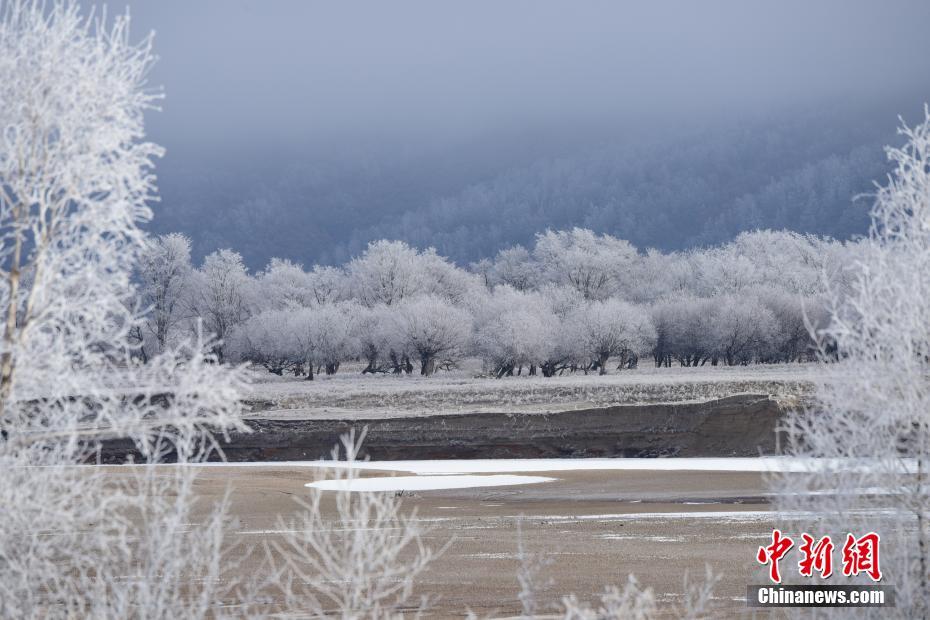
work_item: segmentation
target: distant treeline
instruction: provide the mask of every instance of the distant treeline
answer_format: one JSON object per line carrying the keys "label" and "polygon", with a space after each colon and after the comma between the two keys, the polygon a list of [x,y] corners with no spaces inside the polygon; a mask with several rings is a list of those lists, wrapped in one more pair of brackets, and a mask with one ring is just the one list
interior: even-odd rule
{"label": "distant treeline", "polygon": [[576,371],[603,373],[649,361],[657,366],[796,362],[812,358],[814,351],[809,329],[825,322],[832,301],[842,296],[858,244],[782,231],[759,231],[741,234],[731,243],[685,252],[639,251],[627,241],[577,228],[538,234],[532,247],[514,246],[463,270],[431,248],[421,251],[400,241],[379,240],[341,267],[317,266],[308,269],[286,260],[273,259],[265,269],[251,275],[237,252],[225,249],[208,255],[198,269],[191,265],[189,238],[177,233],[154,238],[138,272],[140,300],[146,319],[136,335],[144,357],[200,329],[216,338],[216,352],[222,360],[253,362],[279,374],[289,372],[312,378],[316,372],[335,373],[346,360],[363,360],[365,373],[419,373],[428,375],[469,355],[481,357],[488,373],[499,377],[523,373],[549,376]]}

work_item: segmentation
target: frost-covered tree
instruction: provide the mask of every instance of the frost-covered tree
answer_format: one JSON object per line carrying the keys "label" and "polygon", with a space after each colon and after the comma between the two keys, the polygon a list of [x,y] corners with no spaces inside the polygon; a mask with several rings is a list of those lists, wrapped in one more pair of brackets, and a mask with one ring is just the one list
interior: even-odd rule
{"label": "frost-covered tree", "polygon": [[651,307],[651,317],[656,329],[656,346],[654,354],[657,365],[671,366],[671,360],[677,360],[681,366],[696,366],[703,365],[712,358],[716,343],[712,336],[719,306],[713,299],[688,296],[681,296],[658,302]]}
{"label": "frost-covered tree", "polygon": [[306,314],[310,321],[311,336],[315,342],[315,355],[317,363],[324,370],[327,375],[335,374],[343,361],[349,358],[358,349],[354,336],[355,329],[354,323],[359,313],[359,306],[353,302],[343,302],[335,304],[326,304]]}
{"label": "frost-covered tree", "polygon": [[541,288],[540,295],[545,303],[549,313],[555,318],[554,331],[549,332],[548,338],[547,357],[541,361],[541,371],[544,376],[551,377],[566,370],[575,368],[583,364],[586,353],[579,330],[580,324],[576,317],[584,306],[585,300],[579,291],[569,286],[558,286],[549,284]]}
{"label": "frost-covered tree", "polygon": [[632,276],[633,280],[628,300],[641,304],[649,304],[668,297],[691,294],[698,279],[693,261],[689,260],[689,254],[675,253],[666,254],[654,249],[649,249],[636,263]]}
{"label": "frost-covered tree", "polygon": [[607,361],[613,357],[620,357],[620,367],[636,359],[638,355],[653,348],[656,340],[656,332],[649,315],[645,310],[617,299],[611,299],[604,301],[589,302],[578,315],[579,331],[585,351],[591,362],[601,375],[607,374]]}
{"label": "frost-covered tree", "polygon": [[573,287],[569,286],[561,286],[548,284],[544,286],[540,289],[540,294],[549,308],[555,315],[559,321],[566,322],[570,316],[580,310],[585,305],[585,300],[581,293]]}
{"label": "frost-covered tree", "polygon": [[422,291],[422,272],[417,261],[418,255],[416,250],[403,242],[382,240],[370,243],[365,252],[348,263],[347,270],[353,296],[366,306],[373,306],[380,303],[389,306]]}
{"label": "frost-covered tree", "polygon": [[497,377],[518,373],[525,365],[530,375],[536,374],[537,366],[550,357],[551,343],[557,330],[557,320],[542,296],[537,293],[525,293],[506,286],[497,286],[476,313],[474,323],[474,350]]}
{"label": "frost-covered tree", "polygon": [[297,365],[295,372],[299,374],[302,370],[306,370],[306,380],[314,380],[315,371],[318,361],[318,344],[317,323],[314,316],[314,310],[310,308],[302,308],[291,313],[287,320],[287,332],[289,340],[287,349],[293,356],[293,360]]}
{"label": "frost-covered tree", "polygon": [[556,284],[572,286],[587,299],[603,299],[613,294],[627,292],[632,268],[637,258],[637,252],[629,242],[607,235],[597,235],[590,230],[575,228],[569,231],[548,231],[537,236],[532,256],[538,262],[543,280]]}
{"label": "frost-covered tree", "polygon": [[225,249],[214,252],[206,257],[201,268],[195,272],[192,278],[192,305],[197,315],[202,319],[204,328],[217,339],[215,350],[219,360],[223,362],[225,342],[233,329],[247,318],[252,297],[251,287],[253,283],[248,274],[241,255],[231,250]]}
{"label": "frost-covered tree", "polygon": [[525,291],[537,288],[540,280],[540,271],[539,266],[523,246],[519,245],[502,250],[497,254],[489,271],[488,280],[491,285],[505,284],[519,291]]}
{"label": "frost-covered tree", "polygon": [[443,364],[454,362],[462,356],[466,348],[471,329],[471,317],[467,312],[436,296],[419,296],[405,301],[394,316],[396,338],[416,356],[420,363],[421,375],[428,376],[433,374],[437,368]]}
{"label": "frost-covered tree", "polygon": [[345,272],[340,268],[325,266],[315,265],[309,273],[309,286],[313,296],[313,303],[318,306],[329,303],[333,303],[344,300],[347,296],[348,283]]}
{"label": "frost-covered tree", "polygon": [[[362,370],[362,374],[388,372],[392,350],[395,345],[392,315],[392,309],[385,305],[377,305],[370,308],[364,307],[359,308],[354,322],[353,333],[358,353],[366,363],[366,367]],[[397,360],[395,351],[393,359]]]}
{"label": "frost-covered tree", "polygon": [[708,297],[716,295],[737,294],[752,288],[760,282],[761,276],[753,259],[737,252],[732,246],[718,246],[690,254],[697,271],[695,280],[692,286],[692,292],[702,297]]}
{"label": "frost-covered tree", "polygon": [[729,366],[747,363],[761,356],[765,345],[772,341],[777,330],[777,324],[771,311],[766,307],[753,295],[728,295],[713,298],[717,310],[710,337],[714,340],[711,346],[715,363],[720,358]]}
{"label": "frost-covered tree", "polygon": [[814,235],[804,235],[790,231],[758,230],[739,234],[728,246],[734,255],[746,258],[752,262],[758,275],[758,283],[801,295],[809,295],[821,291],[824,273],[827,268],[827,263],[832,256],[831,247],[838,242],[819,238]]}
{"label": "frost-covered tree", "polygon": [[279,310],[292,310],[313,305],[317,301],[312,276],[305,271],[302,266],[285,259],[273,258],[265,269],[256,276],[256,303],[261,305],[262,309]]}
{"label": "frost-covered tree", "polygon": [[477,275],[486,288],[490,289],[496,284],[493,280],[492,272],[493,270],[493,262],[487,258],[483,258],[478,261],[470,263],[469,269],[473,274]]}
{"label": "frost-covered tree", "polygon": [[447,259],[438,255],[433,248],[429,248],[417,256],[415,263],[419,272],[419,282],[418,293],[437,296],[447,300],[455,305],[464,306],[482,290],[481,282],[475,275],[457,267]]}
{"label": "frost-covered tree", "polygon": [[[243,291],[240,317],[270,309],[320,307],[352,299],[375,313],[395,316],[403,311],[401,301],[424,295],[439,298],[477,318],[476,351],[492,368],[509,373],[511,368],[504,350],[492,351],[491,330],[496,329],[515,346],[524,320],[540,325],[534,308],[500,312],[490,291],[503,286],[538,297],[547,308],[543,314],[558,321],[561,327],[548,335],[548,351],[539,362],[544,375],[600,366],[597,357],[579,344],[579,312],[586,302],[616,300],[647,308],[656,327],[655,364],[667,366],[674,360],[688,367],[709,363],[788,362],[812,357],[806,321],[824,318],[821,299],[826,283],[838,291],[850,290],[850,263],[861,250],[860,245],[784,231],[755,231],[740,234],[734,241],[718,246],[665,254],[651,248],[641,255],[628,242],[582,229],[541,233],[532,253],[519,246],[500,251],[494,259],[473,264],[470,271],[462,270],[431,248],[421,251],[400,241],[373,241],[363,254],[342,267],[315,266],[309,271],[287,260],[273,259],[252,285],[219,289]],[[361,335],[356,353],[368,361],[364,372],[411,372],[415,352],[386,325],[395,319],[374,321],[374,314],[355,310],[366,318],[355,327]],[[203,300],[194,312],[213,332],[223,331],[215,313]],[[751,305],[761,321],[748,333],[744,310]],[[195,282],[190,288],[194,298],[214,289]],[[251,282],[240,266],[239,281]],[[193,277],[202,284],[204,276],[201,269]],[[211,304],[234,309],[236,304]],[[497,311],[496,326],[489,320]],[[520,373],[521,361],[513,366]]]}
{"label": "frost-covered tree", "polygon": [[755,293],[762,304],[771,312],[775,322],[775,328],[770,337],[762,345],[762,353],[767,361],[785,363],[800,361],[814,361],[815,343],[811,336],[811,329],[818,330],[825,326],[828,320],[828,316],[825,299],[820,295],[803,296],[778,289],[768,289],[760,288]]}
{"label": "frost-covered tree", "polygon": [[192,270],[190,251],[191,244],[189,238],[182,234],[172,233],[151,239],[140,256],[137,270],[140,283],[139,293],[145,314],[143,328],[145,341],[153,340],[152,353],[158,353],[164,349],[186,315],[184,304]]}
{"label": "frost-covered tree", "polygon": [[352,296],[367,306],[382,304],[390,306],[410,297],[421,295],[437,296],[460,305],[472,294],[481,288],[480,278],[458,268],[431,248],[420,252],[403,242],[382,240],[370,243],[364,253],[347,264],[348,281]]}
{"label": "frost-covered tree", "polygon": [[180,461],[200,460],[215,447],[212,434],[242,427],[238,394],[244,383],[239,372],[213,364],[198,341],[178,346],[169,343],[145,365],[136,364],[130,332],[141,324],[133,313],[131,271],[147,247],[140,224],[151,216],[145,202],[155,197],[153,162],[162,149],[144,139],[143,115],[158,97],[144,83],[153,59],[150,37],[130,43],[127,17],[89,19],[72,1],[5,0],[0,6],[0,305],[4,318],[0,352],[0,504],[0,616],[14,618],[63,617],[132,617],[144,610],[152,616],[202,618],[231,582],[219,563],[224,503],[204,521],[191,519],[193,468],[177,468],[172,475],[156,475],[153,468],[142,468],[127,478],[104,477],[102,470],[79,466],[94,458],[103,439],[130,437],[142,461],[155,462],[169,455]]}
{"label": "frost-covered tree", "polygon": [[254,284],[254,293],[248,297],[248,305],[256,311],[289,309],[294,310],[301,308],[317,307],[338,302],[345,298],[347,284],[345,274],[340,268],[315,265],[310,271],[305,271],[302,266],[285,259],[273,258],[265,269],[257,275]]}
{"label": "frost-covered tree", "polygon": [[269,310],[253,316],[235,328],[231,336],[227,351],[230,357],[239,361],[247,361],[262,365],[270,372],[280,376],[288,369],[295,368],[304,361],[298,349],[297,341],[295,312],[302,312],[293,310]]}
{"label": "frost-covered tree", "polygon": [[880,560],[884,581],[895,588],[895,607],[883,609],[882,617],[916,618],[930,615],[930,387],[930,218],[930,110],[926,110],[923,123],[900,131],[908,141],[903,147],[887,149],[895,168],[886,185],[878,189],[870,234],[846,292],[831,291],[831,322],[817,333],[824,363],[813,378],[817,385],[812,407],[791,417],[790,451],[795,455],[822,459],[807,473],[776,477],[779,509],[814,515],[811,521],[797,524],[845,543],[847,533],[875,532],[881,535]]}
{"label": "frost-covered tree", "polygon": [[336,373],[342,362],[355,355],[359,347],[356,340],[356,322],[363,309],[353,302],[341,302],[312,308],[299,308],[287,310],[271,310],[255,314],[232,331],[229,350],[235,354],[235,358],[263,365],[271,372],[281,375],[284,370],[291,369],[300,375],[305,369],[308,379],[312,379],[317,370],[329,375]]}

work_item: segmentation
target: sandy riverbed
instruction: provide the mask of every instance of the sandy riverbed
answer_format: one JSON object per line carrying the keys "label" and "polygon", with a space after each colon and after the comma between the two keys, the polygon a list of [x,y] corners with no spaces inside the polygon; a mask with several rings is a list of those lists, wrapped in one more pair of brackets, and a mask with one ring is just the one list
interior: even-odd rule
{"label": "sandy riverbed", "polygon": [[[547,553],[552,560],[541,598],[543,603],[555,606],[562,595],[572,593],[589,600],[608,584],[622,584],[634,572],[642,584],[652,586],[660,603],[668,608],[680,598],[685,572],[700,578],[706,564],[723,577],[715,592],[720,617],[748,613],[744,600],[747,583],[763,583],[764,569],[753,561],[756,549],[769,536],[776,521],[769,511],[764,480],[761,472],[719,471],[687,471],[547,470],[544,476],[553,480],[524,485],[416,491],[404,498],[405,508],[417,508],[418,519],[431,529],[427,539],[438,548],[451,538],[454,542],[420,582],[418,593],[439,597],[430,614],[436,617],[456,617],[470,609],[480,616],[519,614],[517,575],[518,568],[516,522],[521,520],[525,549],[532,554]],[[253,544],[276,535],[275,517],[295,511],[294,499],[310,492],[304,485],[322,476],[319,470],[300,464],[231,466],[204,467],[197,487],[203,498],[220,497],[228,485],[232,492],[232,514],[239,520],[231,535],[244,542]],[[404,472],[367,471],[364,476],[410,476]],[[508,466],[501,474],[516,475],[519,468]],[[791,527],[782,517],[778,525]]]}

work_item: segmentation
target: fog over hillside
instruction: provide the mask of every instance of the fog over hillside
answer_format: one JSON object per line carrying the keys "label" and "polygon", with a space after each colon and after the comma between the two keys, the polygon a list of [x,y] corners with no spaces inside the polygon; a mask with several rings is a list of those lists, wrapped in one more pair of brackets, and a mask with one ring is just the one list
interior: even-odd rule
{"label": "fog over hillside", "polygon": [[872,190],[872,181],[884,178],[888,167],[882,145],[894,141],[893,121],[867,123],[863,117],[832,118],[820,113],[789,120],[762,120],[688,131],[663,139],[589,141],[583,145],[506,143],[500,146],[490,139],[437,153],[426,151],[392,156],[372,150],[359,154],[271,151],[262,163],[222,158],[189,162],[166,159],[160,167],[162,197],[152,227],[157,232],[182,231],[191,235],[198,256],[223,247],[237,248],[254,269],[262,266],[274,255],[308,264],[342,262],[359,253],[369,241],[384,238],[401,239],[420,247],[431,246],[464,265],[516,243],[531,245],[536,232],[580,226],[628,239],[638,246],[672,250],[729,240],[743,229],[780,228],[846,238],[866,232],[870,199],[854,197]]}
{"label": "fog over hillside", "polygon": [[453,5],[418,2],[332,4],[283,0],[275,3],[202,1],[130,2],[136,33],[154,28],[160,56],[149,83],[165,87],[163,111],[148,115],[152,138],[168,149],[158,168],[161,198],[151,230],[190,233],[198,257],[222,247],[236,247],[254,269],[276,255],[304,263],[338,263],[357,255],[373,238],[398,238],[467,263],[515,243],[530,244],[536,232],[578,225],[665,250],[726,241],[741,231],[766,226],[847,237],[865,232],[869,200],[852,201],[889,171],[881,145],[895,142],[896,115],[914,120],[929,95],[930,43],[919,29],[930,17],[928,4],[907,0],[880,3],[790,2],[750,7],[736,1],[639,3],[481,2]]}

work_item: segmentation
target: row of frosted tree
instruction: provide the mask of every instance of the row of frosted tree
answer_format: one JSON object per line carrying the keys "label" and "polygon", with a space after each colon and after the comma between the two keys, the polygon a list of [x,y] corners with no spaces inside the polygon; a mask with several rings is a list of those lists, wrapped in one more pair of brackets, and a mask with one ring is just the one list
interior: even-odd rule
{"label": "row of frosted tree", "polygon": [[189,239],[177,233],[153,239],[139,268],[140,308],[146,318],[135,331],[146,357],[199,329],[216,338],[219,359],[257,363],[277,374],[335,374],[346,360],[361,360],[364,373],[433,373],[471,355],[481,358],[488,373],[498,377],[517,374],[553,376],[567,372],[605,372],[635,366],[647,358],[657,366],[689,366],[795,362],[814,358],[809,326],[822,323],[828,311],[824,290],[843,290],[847,269],[855,260],[857,244],[781,231],[748,231],[725,245],[682,252],[640,251],[622,239],[578,229],[540,233],[531,249],[515,246],[463,269],[429,249],[421,251],[399,241],[377,241],[342,267],[316,266],[308,270],[288,260],[273,259],[264,270],[250,275],[239,253],[223,249],[207,256],[199,268],[192,266]]}

